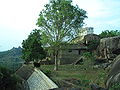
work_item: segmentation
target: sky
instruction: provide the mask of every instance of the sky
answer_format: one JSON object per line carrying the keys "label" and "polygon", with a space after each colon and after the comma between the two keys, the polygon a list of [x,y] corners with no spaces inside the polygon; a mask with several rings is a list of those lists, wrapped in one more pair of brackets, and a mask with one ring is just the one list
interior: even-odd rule
{"label": "sky", "polygon": [[[17,47],[21,46],[22,41],[25,40],[33,29],[37,28],[36,23],[39,16],[40,11],[43,9],[45,4],[49,3],[49,0],[0,0],[0,51],[4,51],[9,50],[13,47]],[[77,5],[76,4],[80,7],[79,8],[86,10],[88,18],[83,22],[85,22],[85,26],[83,27],[94,27],[94,33],[97,34],[98,34],[105,30],[120,30],[120,0],[73,0],[73,5]]]}

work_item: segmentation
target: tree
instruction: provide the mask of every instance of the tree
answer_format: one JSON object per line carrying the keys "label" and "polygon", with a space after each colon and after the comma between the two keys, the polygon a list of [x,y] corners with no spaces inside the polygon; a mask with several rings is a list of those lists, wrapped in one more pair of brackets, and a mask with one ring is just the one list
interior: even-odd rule
{"label": "tree", "polygon": [[23,40],[22,44],[23,50],[22,48],[23,55],[23,59],[27,62],[32,61],[36,61],[37,62],[39,60],[43,60],[41,59],[45,58],[46,53],[45,52],[42,46],[42,43],[40,42],[41,38],[39,31],[40,30],[36,30],[36,29],[32,31],[26,40]]}
{"label": "tree", "polygon": [[50,47],[49,50],[50,51],[54,52],[55,62],[55,66],[54,70],[57,70],[58,68],[58,58],[60,47],[60,45],[64,43],[69,42],[78,35],[79,30],[77,29],[83,26],[84,24],[83,20],[86,18],[87,18],[86,13],[87,12],[82,9],[80,9],[77,5],[75,6],[72,5],[72,1],[70,0],[53,0],[51,1],[50,2],[50,3],[45,5],[45,9],[44,9],[40,12],[38,20],[36,24],[36,26],[37,24],[39,28],[40,26],[40,30],[42,34],[42,42],[43,42],[45,46]]}
{"label": "tree", "polygon": [[120,36],[120,30],[110,30],[112,31],[109,30],[105,30],[104,32],[103,30],[101,34],[99,34],[101,38],[105,38],[109,37]]}

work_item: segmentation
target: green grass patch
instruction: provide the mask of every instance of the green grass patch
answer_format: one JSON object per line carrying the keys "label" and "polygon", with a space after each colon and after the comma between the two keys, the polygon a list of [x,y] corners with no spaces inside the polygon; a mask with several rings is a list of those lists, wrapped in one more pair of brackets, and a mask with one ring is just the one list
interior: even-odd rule
{"label": "green grass patch", "polygon": [[[53,71],[54,67],[54,65],[43,65],[39,68],[47,75],[55,82],[56,82],[56,85],[57,83],[59,87],[81,87],[86,90],[88,89],[89,90],[90,88],[90,86],[89,85],[93,83],[100,85],[102,87],[104,87],[104,83],[107,75],[107,71],[106,71],[103,69],[94,69],[90,67],[88,68],[83,65],[75,65],[77,66],[69,65],[61,65],[59,66],[59,70],[57,71]],[[64,81],[68,82],[70,81],[69,85],[70,84],[71,84],[70,86],[65,83]],[[73,83],[77,81],[79,83]]]}

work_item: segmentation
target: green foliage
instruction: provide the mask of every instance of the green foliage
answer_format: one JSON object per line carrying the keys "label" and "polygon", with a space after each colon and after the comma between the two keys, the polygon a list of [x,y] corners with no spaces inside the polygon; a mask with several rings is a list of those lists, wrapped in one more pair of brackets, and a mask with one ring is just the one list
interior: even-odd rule
{"label": "green foliage", "polygon": [[85,52],[84,54],[83,52],[83,55],[86,59],[91,60],[95,60],[94,54],[89,52]]}
{"label": "green foliage", "polygon": [[83,53],[83,56],[86,58],[90,58],[91,57],[91,53],[90,52],[87,52]]}
{"label": "green foliage", "polygon": [[0,65],[0,90],[21,90],[19,89],[22,81],[17,75],[13,74],[14,73],[10,70],[4,67],[1,67]]}
{"label": "green foliage", "polygon": [[23,55],[23,59],[27,62],[31,61],[35,61],[42,60],[44,58],[45,58],[46,53],[45,52],[43,48],[42,49],[42,44],[40,40],[41,40],[41,36],[40,35],[39,30],[35,30],[37,29],[33,30],[33,33],[32,31],[26,40],[23,40],[22,44],[23,50],[22,49]]}
{"label": "green foliage", "polygon": [[45,7],[46,9],[41,11],[38,19],[37,24],[41,29],[43,40],[42,41],[47,45],[54,46],[54,45],[56,46],[60,44],[61,42],[65,42],[71,40],[72,37],[76,35],[77,35],[78,29],[79,28],[84,24],[83,22],[84,18],[88,17],[86,15],[86,10],[85,12],[82,8],[81,10],[78,6],[73,6],[71,3],[71,1],[63,0],[58,0],[54,1],[54,0],[49,3],[51,4],[46,4]]}
{"label": "green foliage", "polygon": [[82,56],[85,58],[83,59],[85,59],[83,63],[84,63],[83,66],[88,68],[84,68],[86,69],[89,69],[93,64],[95,60],[95,55],[93,53],[89,52],[85,52],[85,54],[84,52]]}
{"label": "green foliage", "polygon": [[49,50],[53,50],[50,52],[54,52],[54,53],[56,60],[59,52],[60,46],[63,43],[68,42],[78,35],[78,28],[82,27],[84,23],[83,21],[86,17],[87,19],[86,13],[87,12],[82,9],[81,9],[77,6],[73,6],[71,0],[53,0],[51,1],[50,2],[50,3],[45,5],[45,9],[44,9],[40,12],[38,20],[36,24],[36,26],[37,24],[39,28],[40,27],[42,42],[44,45],[45,46],[50,47]]}
{"label": "green foliage", "polygon": [[110,90],[119,90],[120,88],[120,83],[116,83],[112,85],[113,86],[108,89]]}
{"label": "green foliage", "polygon": [[105,30],[104,32],[103,30],[101,34],[99,34],[101,38],[105,38],[109,37],[120,36],[120,30],[110,30],[112,31],[109,30]]}
{"label": "green foliage", "polygon": [[[52,72],[50,76],[51,79],[55,82],[56,82],[57,85],[59,85],[59,87],[63,87],[67,86],[67,87],[69,86],[65,84],[67,83],[60,83],[64,80],[70,80],[67,82],[71,81],[69,82],[74,84],[74,86],[72,86],[72,85],[71,83],[69,87],[77,88],[79,87],[83,90],[91,90],[90,85],[90,84],[95,83],[100,85],[98,86],[104,87],[104,82],[107,77],[107,75],[108,75],[106,70],[100,69],[96,69],[98,70],[93,69],[92,66],[90,67],[83,65],[74,65],[76,66],[70,65],[60,65],[59,67],[59,71],[53,71],[54,65],[42,65],[40,69],[43,71],[49,70],[48,71],[48,72],[50,71]],[[75,79],[73,80],[70,79]],[[78,82],[76,83],[73,82]],[[88,69],[85,69],[86,68]]]}
{"label": "green foliage", "polygon": [[81,83],[81,85],[85,87],[89,87],[89,85],[91,81],[92,80],[82,80]]}

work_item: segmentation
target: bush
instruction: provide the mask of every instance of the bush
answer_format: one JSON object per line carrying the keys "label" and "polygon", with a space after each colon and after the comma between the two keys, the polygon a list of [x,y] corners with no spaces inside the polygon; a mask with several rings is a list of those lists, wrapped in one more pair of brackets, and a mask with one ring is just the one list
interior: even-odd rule
{"label": "bush", "polygon": [[17,88],[20,88],[20,85],[23,85],[21,84],[22,80],[10,70],[4,67],[0,67],[0,90],[21,90]]}
{"label": "bush", "polygon": [[89,52],[85,52],[85,54],[84,52],[82,56],[89,60],[95,60],[95,58],[94,54]]}
{"label": "bush", "polygon": [[120,83],[116,83],[112,85],[113,86],[108,89],[110,90],[120,90]]}
{"label": "bush", "polygon": [[93,54],[89,52],[85,52],[85,54],[84,52],[82,56],[84,57],[84,64],[83,65],[85,69],[87,69],[91,68],[91,67],[95,61],[95,57],[94,54]]}

